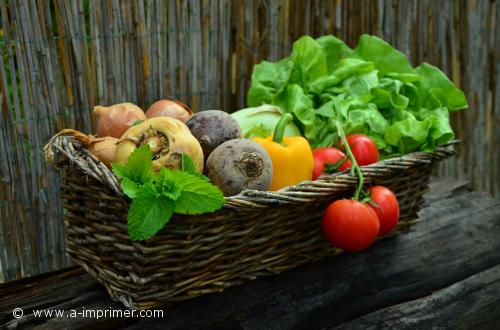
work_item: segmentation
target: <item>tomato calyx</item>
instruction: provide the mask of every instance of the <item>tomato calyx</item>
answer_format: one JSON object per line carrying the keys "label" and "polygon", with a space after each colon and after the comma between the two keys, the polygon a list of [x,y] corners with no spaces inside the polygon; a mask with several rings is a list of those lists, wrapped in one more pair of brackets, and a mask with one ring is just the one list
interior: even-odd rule
{"label": "tomato calyx", "polygon": [[[348,169],[352,166],[351,162],[345,153],[334,147],[321,147],[313,150],[313,157],[314,161],[313,176],[312,175],[313,180],[318,179],[321,175],[328,174],[332,174],[337,172],[341,172]],[[328,169],[325,171],[325,167]]]}
{"label": "tomato calyx", "polygon": [[346,157],[342,158],[341,158],[334,162],[325,162],[325,167],[323,171],[323,174],[331,174],[339,172],[341,167],[350,160]]}
{"label": "tomato calyx", "polygon": [[373,201],[371,197],[371,193],[368,191],[361,191],[360,196],[361,200],[359,201],[364,204],[369,204],[377,208],[381,208],[380,207],[377,203]]}

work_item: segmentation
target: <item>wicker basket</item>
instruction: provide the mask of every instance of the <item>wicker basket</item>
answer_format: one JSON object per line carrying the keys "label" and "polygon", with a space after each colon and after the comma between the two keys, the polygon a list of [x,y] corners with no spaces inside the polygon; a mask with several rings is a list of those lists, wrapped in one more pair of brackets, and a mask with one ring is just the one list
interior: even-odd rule
{"label": "wicker basket", "polygon": [[[121,192],[118,179],[96,158],[71,137],[60,136],[51,140],[46,153],[49,162],[62,171],[62,194],[64,201],[67,251],[71,258],[105,286],[113,299],[120,300],[126,307],[144,309],[171,304],[212,292],[219,292],[225,289],[265,275],[277,273],[302,264],[340,253],[339,249],[333,248],[325,241],[322,234],[321,217],[326,205],[337,199],[351,196],[357,181],[347,173],[323,176],[321,180],[306,182],[274,192],[245,191],[236,196],[226,198],[227,203],[220,211],[200,216],[176,216],[155,236],[145,241],[131,241],[127,233],[126,217],[130,200]],[[400,205],[401,217],[395,235],[419,221],[417,213],[423,202],[423,195],[428,189],[428,181],[436,162],[455,154],[453,143],[441,147],[432,153],[415,152],[402,157],[386,160],[362,168],[367,184],[383,184],[396,192]]]}

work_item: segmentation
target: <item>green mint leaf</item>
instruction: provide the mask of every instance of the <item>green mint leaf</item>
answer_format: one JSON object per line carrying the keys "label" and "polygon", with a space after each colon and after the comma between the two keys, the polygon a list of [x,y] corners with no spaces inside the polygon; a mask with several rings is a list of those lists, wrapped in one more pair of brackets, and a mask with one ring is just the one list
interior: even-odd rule
{"label": "green mint leaf", "polygon": [[206,176],[200,173],[191,173],[192,175],[197,177],[198,178],[202,180],[210,183],[211,182],[209,178]]}
{"label": "green mint leaf", "polygon": [[120,178],[124,178],[129,176],[129,170],[126,164],[112,163],[112,171]]}
{"label": "green mint leaf", "polygon": [[178,185],[181,189],[181,193],[175,204],[175,212],[183,214],[199,214],[216,211],[224,205],[225,201],[223,194],[218,188],[209,182],[206,178],[199,174],[192,174],[180,171],[172,171]]}
{"label": "green mint leaf", "polygon": [[113,171],[118,177],[122,178],[127,178],[134,182],[138,184],[143,184],[150,181],[152,177],[152,153],[148,144],[145,144],[134,150],[128,158],[126,164],[112,164]]}
{"label": "green mint leaf", "polygon": [[128,233],[132,240],[143,240],[153,236],[165,226],[171,218],[175,207],[175,202],[171,199],[163,195],[157,194],[151,185],[146,185],[137,191],[128,211]]}
{"label": "green mint leaf", "polygon": [[161,168],[160,172],[156,174],[155,179],[155,183],[156,191],[162,195],[167,197],[175,201],[177,200],[181,193],[182,187],[176,183],[177,181],[171,171],[165,168]]}
{"label": "green mint leaf", "polygon": [[142,185],[138,184],[126,177],[123,177],[122,181],[121,182],[121,187],[123,191],[128,197],[133,198],[135,197],[138,190],[140,190],[141,186]]}
{"label": "green mint leaf", "polygon": [[144,122],[144,120],[136,120],[133,124],[132,126],[135,126],[140,124]]}
{"label": "green mint leaf", "polygon": [[183,153],[182,156],[182,171],[190,173],[198,173],[195,163],[189,155],[185,153]]}

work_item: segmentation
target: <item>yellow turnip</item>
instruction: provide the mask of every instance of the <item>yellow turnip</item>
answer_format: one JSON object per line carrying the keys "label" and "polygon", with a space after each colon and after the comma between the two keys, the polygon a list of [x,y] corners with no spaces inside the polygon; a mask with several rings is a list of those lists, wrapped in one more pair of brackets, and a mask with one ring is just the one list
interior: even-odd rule
{"label": "yellow turnip", "polygon": [[136,148],[143,144],[149,144],[153,155],[153,170],[158,171],[163,167],[177,169],[181,169],[181,164],[182,154],[187,154],[193,161],[199,173],[203,171],[203,152],[199,143],[191,133],[186,125],[180,121],[176,119],[168,117],[156,117],[148,119],[143,122],[128,129],[123,135],[119,141],[115,157],[117,163],[126,163],[129,156]]}

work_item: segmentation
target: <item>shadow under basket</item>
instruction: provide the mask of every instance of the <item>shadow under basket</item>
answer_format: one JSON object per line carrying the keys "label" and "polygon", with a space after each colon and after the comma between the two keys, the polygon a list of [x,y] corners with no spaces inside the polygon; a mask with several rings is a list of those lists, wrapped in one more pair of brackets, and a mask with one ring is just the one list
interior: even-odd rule
{"label": "shadow under basket", "polygon": [[[201,295],[220,291],[266,275],[273,274],[316,260],[343,252],[327,244],[322,233],[322,215],[327,205],[333,201],[351,197],[358,181],[347,172],[323,176],[320,180],[304,182],[275,192],[245,191],[236,196],[227,197],[225,206],[217,212],[198,216],[175,216],[157,235],[144,241],[132,241],[127,234],[127,212],[130,201],[121,191],[118,178],[101,162],[72,137],[60,136],[51,140],[46,151],[47,161],[62,171],[61,191],[64,202],[67,252],[71,258],[105,286],[113,299],[121,301],[128,308],[147,309],[162,305],[169,305]],[[397,158],[385,160],[362,168],[366,185],[387,185],[398,197],[400,208],[400,220],[396,229],[391,235],[403,232],[419,221],[417,213],[423,203],[423,194],[428,191],[428,184],[432,170],[439,161],[455,154],[455,142],[440,147],[432,153],[416,152]]]}

